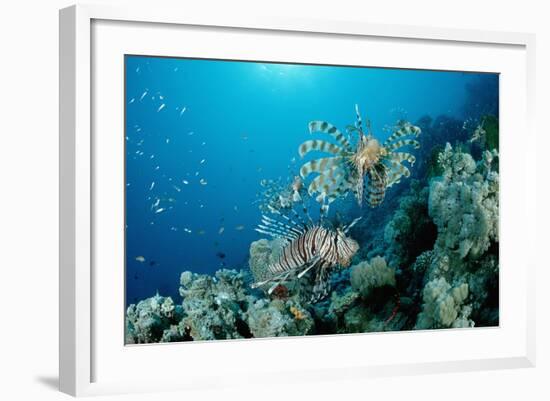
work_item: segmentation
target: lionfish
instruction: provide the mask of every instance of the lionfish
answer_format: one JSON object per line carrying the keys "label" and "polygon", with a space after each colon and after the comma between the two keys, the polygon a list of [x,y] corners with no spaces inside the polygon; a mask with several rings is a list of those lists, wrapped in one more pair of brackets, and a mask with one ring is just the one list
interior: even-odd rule
{"label": "lionfish", "polygon": [[324,140],[309,140],[301,144],[299,148],[299,153],[302,158],[309,152],[318,151],[332,155],[307,162],[300,168],[300,176],[305,179],[312,174],[319,174],[309,183],[308,191],[310,195],[318,193],[316,200],[327,210],[329,204],[338,197],[346,194],[350,191],[354,192],[359,205],[362,205],[364,189],[368,191],[368,202],[371,207],[375,207],[381,204],[385,196],[386,189],[399,182],[402,176],[410,177],[410,170],[402,164],[405,160],[412,166],[415,162],[415,156],[409,153],[395,151],[402,147],[409,145],[416,149],[420,146],[418,141],[407,137],[413,136],[417,137],[421,132],[420,128],[405,121],[399,121],[393,133],[382,143],[374,137],[367,120],[367,133],[364,132],[357,104],[355,108],[357,118],[355,125],[347,127],[348,137],[353,133],[357,133],[359,137],[355,146],[333,125],[324,121],[310,121],[309,126],[310,133],[318,132],[330,134],[339,144],[335,144]]}
{"label": "lionfish", "polygon": [[347,267],[351,264],[351,260],[360,247],[355,240],[347,236],[348,231],[355,225],[360,218],[355,219],[348,225],[334,230],[323,227],[322,224],[297,224],[287,216],[280,214],[287,222],[283,222],[266,216],[262,216],[262,223],[257,226],[256,231],[284,241],[283,247],[277,261],[267,267],[268,271],[272,276],[266,280],[251,284],[254,289],[273,282],[267,293],[270,294],[284,282],[292,278],[301,279],[308,271],[313,271],[315,276],[311,302],[316,302],[326,297],[330,290],[330,273],[336,266]]}

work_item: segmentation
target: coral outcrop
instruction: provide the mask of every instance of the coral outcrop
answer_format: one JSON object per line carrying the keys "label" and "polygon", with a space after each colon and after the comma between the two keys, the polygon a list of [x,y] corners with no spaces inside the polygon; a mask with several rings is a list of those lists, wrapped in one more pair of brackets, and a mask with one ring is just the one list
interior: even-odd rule
{"label": "coral outcrop", "polygon": [[283,247],[283,242],[279,239],[268,240],[264,239],[252,242],[250,246],[249,267],[255,281],[258,282],[266,279],[271,275],[268,271],[268,266],[276,263]]}
{"label": "coral outcrop", "polygon": [[429,213],[438,228],[438,246],[452,252],[457,252],[461,258],[478,258],[487,251],[491,242],[498,242],[498,219],[499,201],[498,197],[499,179],[499,174],[491,169],[491,165],[498,154],[494,152],[484,151],[482,161],[476,164],[474,160],[468,153],[454,152],[448,143],[446,148],[440,155],[440,163],[444,170],[442,178],[433,180],[430,188],[429,203]]}
{"label": "coral outcrop", "polygon": [[469,318],[472,308],[468,305],[462,305],[468,296],[468,284],[463,283],[453,288],[442,276],[438,279],[428,282],[423,291],[423,299],[424,303],[422,312],[418,316],[417,322],[415,328],[420,329],[456,327],[473,327],[474,323]]}
{"label": "coral outcrop", "polygon": [[485,325],[498,325],[498,220],[499,200],[498,196],[499,176],[496,163],[498,156],[496,150],[483,152],[482,158],[478,163],[467,153],[453,150],[448,143],[439,158],[443,172],[442,177],[432,180],[430,187],[429,202],[429,213],[438,229],[438,236],[433,250],[421,254],[413,266],[420,271],[424,271],[424,280],[425,286],[422,292],[423,304],[414,328],[473,327],[477,319]]}
{"label": "coral outcrop", "polygon": [[304,335],[312,333],[314,322],[310,313],[300,305],[292,301],[284,302],[280,300],[271,301],[264,299],[260,299],[253,303],[247,312],[247,320],[250,330],[254,337],[270,337],[289,336]]}
{"label": "coral outcrop", "polygon": [[246,293],[245,286],[244,273],[233,270],[222,269],[216,272],[215,276],[201,275],[187,271],[181,274],[179,292],[183,299],[182,306],[184,314],[181,324],[186,332],[195,340],[230,339],[247,337],[248,333],[244,320],[244,313],[248,303],[253,301]]}
{"label": "coral outcrop", "polygon": [[147,343],[163,341],[179,341],[183,336],[168,334],[175,329],[183,314],[182,306],[176,306],[171,297],[163,297],[158,294],[154,296],[141,301],[137,305],[133,304],[128,307],[126,315],[126,343],[130,344]]}
{"label": "coral outcrop", "polygon": [[372,289],[385,286],[395,286],[395,272],[393,268],[388,267],[384,258],[378,256],[370,260],[370,262],[364,261],[356,265],[351,268],[350,279],[352,288],[359,293],[362,297],[366,298],[371,294]]}

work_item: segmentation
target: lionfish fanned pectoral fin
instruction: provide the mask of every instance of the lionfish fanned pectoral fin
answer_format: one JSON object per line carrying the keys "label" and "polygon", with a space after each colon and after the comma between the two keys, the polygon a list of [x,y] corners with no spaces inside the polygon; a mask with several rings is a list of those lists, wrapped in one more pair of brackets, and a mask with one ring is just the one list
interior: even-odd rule
{"label": "lionfish fanned pectoral fin", "polygon": [[418,127],[407,122],[402,124],[401,124],[397,130],[383,143],[383,146],[388,146],[392,142],[400,138],[407,136],[419,136],[422,130]]}
{"label": "lionfish fanned pectoral fin", "polygon": [[330,274],[330,269],[326,264],[321,263],[318,267],[316,271],[316,275],[311,297],[310,302],[315,303],[321,300],[327,296],[330,291],[331,287]]}
{"label": "lionfish fanned pectoral fin", "polygon": [[403,152],[397,152],[395,153],[391,153],[391,159],[396,162],[400,163],[406,160],[408,162],[412,165],[414,165],[416,158],[415,156],[409,153]]}
{"label": "lionfish fanned pectoral fin", "polygon": [[410,170],[399,162],[392,160],[387,182],[387,187],[390,187],[395,184],[400,182],[401,177],[410,177]]}
{"label": "lionfish fanned pectoral fin", "polygon": [[320,257],[319,256],[315,256],[309,263],[304,266],[302,270],[297,276],[298,279],[302,278],[305,274],[313,268],[315,268],[318,263],[319,263],[320,259]]}
{"label": "lionfish fanned pectoral fin", "polygon": [[275,289],[281,284],[285,282],[294,271],[294,269],[290,269],[292,270],[287,270],[279,273],[265,280],[257,282],[250,284],[250,288],[257,288],[262,287],[268,284],[272,284],[267,291],[268,294],[272,294]]}
{"label": "lionfish fanned pectoral fin", "polygon": [[420,147],[420,143],[416,140],[412,139],[403,139],[387,145],[387,148],[390,152],[404,146],[410,145],[414,148],[417,149]]}
{"label": "lionfish fanned pectoral fin", "polygon": [[325,121],[311,121],[309,124],[309,129],[310,133],[319,132],[326,133],[330,135],[339,142],[346,151],[351,150],[351,146],[347,138],[333,125]]}
{"label": "lionfish fanned pectoral fin", "polygon": [[325,171],[337,166],[343,162],[343,156],[337,156],[335,157],[327,157],[314,160],[308,162],[303,165],[300,170],[300,176],[304,179],[310,174],[315,172],[316,173],[323,174]]}
{"label": "lionfish fanned pectoral fin", "polygon": [[343,170],[337,165],[336,165],[320,174],[309,184],[308,188],[308,192],[310,195],[316,192],[324,192],[328,194],[334,189],[336,188],[345,175]]}
{"label": "lionfish fanned pectoral fin", "polygon": [[328,153],[335,155],[341,154],[344,150],[339,146],[334,144],[323,140],[309,140],[304,142],[300,145],[298,150],[300,157],[304,157],[308,152],[316,151]]}

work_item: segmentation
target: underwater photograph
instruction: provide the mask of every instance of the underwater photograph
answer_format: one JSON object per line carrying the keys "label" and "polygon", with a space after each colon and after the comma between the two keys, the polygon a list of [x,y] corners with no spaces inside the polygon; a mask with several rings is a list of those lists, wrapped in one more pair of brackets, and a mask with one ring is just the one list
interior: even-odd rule
{"label": "underwater photograph", "polygon": [[134,344],[399,331],[493,327],[499,325],[499,74],[479,72],[441,71],[352,66],[125,55],[125,344]]}

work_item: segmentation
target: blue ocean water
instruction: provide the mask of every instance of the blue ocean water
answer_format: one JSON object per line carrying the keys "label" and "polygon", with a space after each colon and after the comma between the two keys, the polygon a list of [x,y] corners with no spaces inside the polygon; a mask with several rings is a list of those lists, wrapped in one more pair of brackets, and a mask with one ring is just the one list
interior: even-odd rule
{"label": "blue ocean water", "polygon": [[326,120],[341,128],[355,122],[355,104],[359,105],[364,117],[370,119],[373,131],[383,140],[387,134],[384,128],[403,118],[413,123],[425,115],[435,117],[441,115],[464,119],[469,84],[486,79],[489,86],[498,82],[495,75],[457,72],[429,71],[208,60],[138,56],[126,56],[126,303],[132,303],[157,293],[179,299],[178,286],[180,272],[187,270],[199,273],[212,273],[222,267],[242,269],[246,266],[250,243],[263,236],[253,230],[261,215],[256,202],[262,180],[288,177],[298,156],[297,149],[304,140],[309,139],[308,124],[310,120]]}

